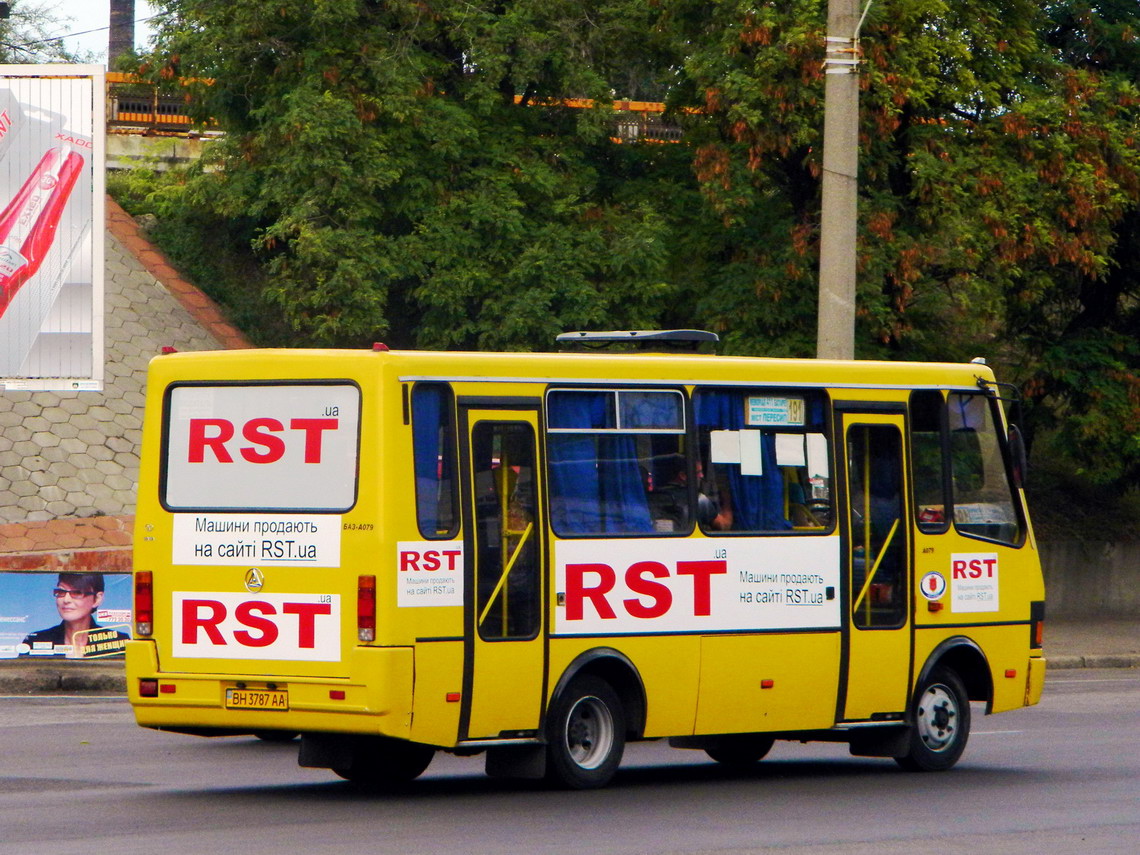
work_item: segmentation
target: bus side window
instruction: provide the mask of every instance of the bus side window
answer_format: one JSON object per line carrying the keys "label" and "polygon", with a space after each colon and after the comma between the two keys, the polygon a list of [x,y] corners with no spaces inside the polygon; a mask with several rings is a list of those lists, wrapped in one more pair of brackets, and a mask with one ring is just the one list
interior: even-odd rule
{"label": "bus side window", "polygon": [[947,530],[948,521],[946,511],[947,504],[945,471],[943,461],[943,427],[945,408],[943,394],[936,390],[919,390],[912,393],[910,400],[910,438],[917,524],[920,530],[929,533],[937,533]]}
{"label": "bus side window", "polygon": [[411,400],[417,522],[421,535],[428,539],[445,539],[453,537],[457,530],[456,478],[455,473],[456,438],[453,414],[454,410],[451,389],[444,383],[420,383],[413,388]]}
{"label": "bus side window", "polygon": [[706,509],[699,517],[705,532],[725,531],[763,533],[795,531],[822,532],[831,526],[830,456],[825,420],[824,396],[808,390],[777,391],[702,388],[693,396],[700,450],[697,472],[700,479],[699,498]]}
{"label": "bus side window", "polygon": [[684,461],[684,397],[678,390],[592,389],[552,389],[547,396],[547,438],[551,523],[559,536],[617,534],[685,533],[691,529],[688,490],[682,483],[687,466],[676,466],[677,457]]}

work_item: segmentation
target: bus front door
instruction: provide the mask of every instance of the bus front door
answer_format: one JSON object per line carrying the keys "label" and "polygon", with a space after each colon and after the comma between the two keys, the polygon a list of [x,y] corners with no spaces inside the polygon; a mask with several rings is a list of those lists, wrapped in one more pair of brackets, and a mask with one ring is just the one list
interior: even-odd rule
{"label": "bus front door", "polygon": [[841,517],[845,545],[844,556],[846,579],[845,692],[840,705],[841,719],[852,721],[901,719],[907,707],[911,666],[911,619],[909,605],[910,527],[908,523],[903,445],[904,417],[902,413],[842,411],[845,502]]}
{"label": "bus front door", "polygon": [[468,564],[465,588],[465,665],[463,704],[460,721],[460,740],[535,736],[540,724],[544,684],[543,585],[545,557],[537,457],[538,405],[504,402],[501,407],[467,405],[460,399],[463,446],[465,551],[475,559]]}

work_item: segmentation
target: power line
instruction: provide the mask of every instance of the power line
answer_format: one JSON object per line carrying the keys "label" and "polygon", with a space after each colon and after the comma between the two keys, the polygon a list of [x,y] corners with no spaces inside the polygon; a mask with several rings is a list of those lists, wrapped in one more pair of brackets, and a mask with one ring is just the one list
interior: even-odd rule
{"label": "power line", "polygon": [[[109,24],[108,26],[96,28],[28,42],[20,45],[9,45],[9,47],[27,47],[61,41],[73,37],[106,31],[110,29]],[[133,23],[137,24],[144,23],[158,17],[158,15],[153,15],[139,19],[136,19]]]}

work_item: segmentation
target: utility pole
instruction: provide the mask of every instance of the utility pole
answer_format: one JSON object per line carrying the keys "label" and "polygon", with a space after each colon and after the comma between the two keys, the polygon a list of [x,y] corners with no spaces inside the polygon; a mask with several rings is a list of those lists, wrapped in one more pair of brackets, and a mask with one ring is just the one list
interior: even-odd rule
{"label": "utility pole", "polygon": [[119,57],[132,51],[134,47],[135,0],[110,0],[109,19],[109,34],[107,67],[113,70],[116,61]]}
{"label": "utility pole", "polygon": [[825,60],[825,101],[817,352],[817,358],[854,359],[854,340],[856,264],[859,91],[857,36],[860,21],[858,0],[829,0]]}

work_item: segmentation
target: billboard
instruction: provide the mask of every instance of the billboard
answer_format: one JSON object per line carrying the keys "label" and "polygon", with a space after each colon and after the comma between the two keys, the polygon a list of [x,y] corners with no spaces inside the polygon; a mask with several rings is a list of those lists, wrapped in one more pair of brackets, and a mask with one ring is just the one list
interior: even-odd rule
{"label": "billboard", "polygon": [[122,656],[132,625],[132,576],[128,573],[96,573],[0,572],[0,659],[65,659],[88,660]]}
{"label": "billboard", "polygon": [[105,100],[103,68],[89,65],[0,65],[0,379],[5,389],[40,390],[101,390],[103,374],[103,331]]}

